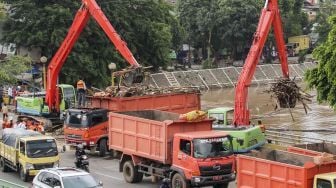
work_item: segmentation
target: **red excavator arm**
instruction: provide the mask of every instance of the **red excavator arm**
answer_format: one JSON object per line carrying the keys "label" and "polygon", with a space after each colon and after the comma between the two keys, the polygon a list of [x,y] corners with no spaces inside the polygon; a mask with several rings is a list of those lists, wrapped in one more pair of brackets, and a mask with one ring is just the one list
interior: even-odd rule
{"label": "red excavator arm", "polygon": [[128,48],[126,43],[122,40],[106,17],[101,9],[98,5],[95,0],[82,0],[82,5],[76,14],[76,15],[66,37],[62,43],[60,47],[56,53],[53,57],[48,67],[47,78],[46,101],[49,107],[49,111],[55,111],[59,112],[59,101],[57,93],[58,93],[56,85],[59,73],[64,63],[75,43],[79,37],[83,29],[86,25],[91,15],[102,28],[112,42],[120,53],[126,60],[130,64],[135,68],[140,67],[140,66],[129,49]]}
{"label": "red excavator arm", "polygon": [[267,39],[267,37],[272,25],[274,30],[279,59],[281,63],[282,70],[284,78],[289,78],[289,75],[287,59],[287,54],[284,39],[283,37],[282,24],[277,0],[266,0],[265,6],[262,11],[256,32],[254,36],[253,42],[247,57],[243,68],[238,80],[235,93],[234,121],[234,125],[249,125],[250,115],[249,113],[247,100],[248,94],[248,88],[251,83],[253,76],[265,43]]}

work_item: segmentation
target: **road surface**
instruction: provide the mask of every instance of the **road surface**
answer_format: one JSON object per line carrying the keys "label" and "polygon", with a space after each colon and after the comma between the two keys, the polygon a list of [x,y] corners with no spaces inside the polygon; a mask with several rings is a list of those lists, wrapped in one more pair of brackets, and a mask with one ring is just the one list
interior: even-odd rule
{"label": "road surface", "polygon": [[[122,173],[119,173],[118,168],[118,159],[112,159],[108,157],[102,158],[95,156],[89,155],[90,168],[91,174],[99,181],[100,179],[103,183],[104,187],[113,187],[132,188],[139,187],[139,188],[143,187],[150,188],[155,188],[159,187],[160,183],[155,183],[151,181],[151,178],[145,177],[141,183],[135,184],[130,184],[125,182],[123,178]],[[19,177],[18,173],[14,172],[8,172],[6,173],[0,172],[0,179],[4,179],[11,182],[14,182],[21,185],[29,187],[31,184],[30,182],[26,183],[22,182]],[[61,154],[61,166],[74,166],[74,151],[68,151]],[[235,187],[233,183],[231,183],[230,188],[234,188]]]}

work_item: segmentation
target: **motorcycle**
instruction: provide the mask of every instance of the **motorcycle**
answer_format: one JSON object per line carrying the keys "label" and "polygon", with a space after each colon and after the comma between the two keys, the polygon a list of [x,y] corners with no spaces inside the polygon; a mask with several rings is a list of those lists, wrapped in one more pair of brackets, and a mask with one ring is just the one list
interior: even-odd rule
{"label": "motorcycle", "polygon": [[87,155],[81,155],[77,157],[76,160],[75,165],[76,163],[76,167],[84,170],[88,172],[89,172],[89,163]]}
{"label": "motorcycle", "polygon": [[75,163],[76,167],[84,170],[88,172],[89,172],[89,164],[88,157],[85,153],[82,145],[78,145],[80,146],[77,146],[76,152],[75,157],[76,155],[76,159]]}

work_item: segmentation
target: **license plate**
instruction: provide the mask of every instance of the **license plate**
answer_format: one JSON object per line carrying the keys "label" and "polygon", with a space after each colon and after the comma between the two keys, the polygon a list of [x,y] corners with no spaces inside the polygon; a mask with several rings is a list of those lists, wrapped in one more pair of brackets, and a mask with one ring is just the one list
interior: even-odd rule
{"label": "license plate", "polygon": [[222,178],[222,176],[213,176],[213,180],[221,180]]}

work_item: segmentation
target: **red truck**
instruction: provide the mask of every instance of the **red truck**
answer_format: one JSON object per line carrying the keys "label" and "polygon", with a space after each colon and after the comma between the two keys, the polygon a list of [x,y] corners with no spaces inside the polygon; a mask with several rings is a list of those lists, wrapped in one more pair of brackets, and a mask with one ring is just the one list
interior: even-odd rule
{"label": "red truck", "polygon": [[179,120],[179,114],[154,110],[145,110],[143,111],[117,112],[111,112],[109,115],[109,149],[116,151],[120,154],[119,171],[123,173],[125,181],[131,183],[137,183],[142,181],[143,175],[170,179],[173,188],[185,188],[191,186],[203,186],[212,185],[215,187],[227,187],[229,182],[235,179],[235,158],[233,154],[232,141],[233,138],[224,131],[212,131],[212,120],[208,119],[194,122]]}
{"label": "red truck", "polygon": [[[287,151],[281,150],[277,150],[265,149],[258,152],[254,152],[244,155],[238,155],[236,159],[237,165],[237,187],[252,188],[266,187],[273,188],[318,188],[329,180],[327,177],[331,177],[335,178],[335,175],[330,174],[330,172],[335,172],[336,168],[336,162],[330,154],[324,158],[324,154],[307,150],[290,147]],[[329,186],[321,186],[324,188],[329,188]],[[330,188],[332,187],[330,183]]]}
{"label": "red truck", "polygon": [[164,111],[167,111],[179,113],[185,113],[194,110],[200,110],[200,94],[196,92],[193,93],[175,93],[156,95],[125,97],[91,97],[89,98],[92,108],[84,109],[68,109],[65,117],[64,132],[66,144],[71,145],[83,144],[85,148],[94,151],[98,150],[100,156],[104,156],[107,151],[108,134],[107,130],[108,124],[108,111],[129,111],[134,110],[157,109]]}

